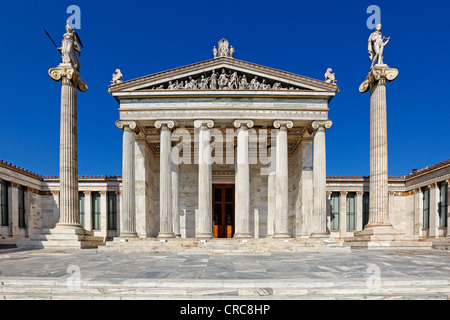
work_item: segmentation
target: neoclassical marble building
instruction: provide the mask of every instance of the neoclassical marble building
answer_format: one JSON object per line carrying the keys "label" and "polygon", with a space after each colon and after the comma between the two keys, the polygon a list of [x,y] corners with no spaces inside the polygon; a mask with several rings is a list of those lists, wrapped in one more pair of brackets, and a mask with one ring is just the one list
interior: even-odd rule
{"label": "neoclassical marble building", "polygon": [[[213,59],[123,82],[120,70],[108,90],[120,106],[116,127],[123,131],[123,165],[121,177],[78,177],[78,202],[79,222],[91,235],[107,240],[157,238],[166,241],[173,239],[253,238],[278,239],[330,239],[342,241],[363,229],[369,220],[369,177],[326,177],[326,132],[332,125],[328,112],[333,99],[340,91],[329,71],[325,82],[236,59],[227,42],[221,41]],[[43,177],[0,161],[0,245],[12,246],[19,242],[21,247],[51,244],[46,235],[58,222],[60,214],[59,177]],[[449,237],[448,183],[450,178],[450,164],[449,160],[402,177],[390,177],[388,181],[389,221],[397,233],[422,239],[437,239]]]}

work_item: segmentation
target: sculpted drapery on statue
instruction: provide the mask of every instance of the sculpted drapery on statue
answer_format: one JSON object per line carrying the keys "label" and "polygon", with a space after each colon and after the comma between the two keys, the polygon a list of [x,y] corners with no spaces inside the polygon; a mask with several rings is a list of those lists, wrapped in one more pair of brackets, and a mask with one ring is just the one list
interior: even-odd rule
{"label": "sculpted drapery on statue", "polygon": [[378,24],[375,31],[370,35],[368,42],[368,46],[369,58],[372,62],[372,69],[375,64],[378,60],[378,64],[383,65],[383,57],[384,47],[389,43],[390,39],[390,36],[389,38],[383,37],[381,32],[382,26],[381,24]]}
{"label": "sculpted drapery on statue", "polygon": [[78,35],[74,29],[71,25],[68,19],[66,26],[66,32],[64,35],[61,48],[58,49],[62,56],[62,62],[65,64],[71,64],[74,69],[78,72],[80,72],[81,68],[78,58],[81,56],[81,47],[83,47],[80,39]]}

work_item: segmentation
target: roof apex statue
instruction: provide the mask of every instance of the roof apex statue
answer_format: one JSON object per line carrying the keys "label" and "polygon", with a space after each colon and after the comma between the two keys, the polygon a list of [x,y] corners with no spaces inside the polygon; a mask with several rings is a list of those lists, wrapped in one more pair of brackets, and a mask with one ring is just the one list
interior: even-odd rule
{"label": "roof apex statue", "polygon": [[332,84],[336,84],[337,81],[336,80],[335,73],[332,73],[332,68],[328,68],[325,74],[325,82],[328,83]]}
{"label": "roof apex statue", "polygon": [[77,33],[71,25],[69,20],[67,20],[66,27],[66,32],[63,37],[62,46],[58,50],[62,56],[62,64],[69,64],[78,72],[80,72],[81,68],[78,58],[81,56],[81,49],[83,46],[81,41]]}
{"label": "roof apex statue", "polygon": [[227,57],[233,58],[233,57],[235,50],[233,46],[232,45],[230,50],[229,41],[226,39],[222,38],[218,43],[218,49],[214,46],[213,50],[214,56],[214,58]]}
{"label": "roof apex statue", "polygon": [[390,38],[383,37],[381,32],[382,28],[382,24],[377,24],[374,32],[370,36],[368,40],[368,46],[369,58],[372,62],[371,68],[373,68],[376,62],[380,65],[384,65],[383,58],[384,47],[390,42]]}
{"label": "roof apex statue", "polygon": [[120,69],[116,69],[116,73],[112,75],[112,79],[111,83],[114,84],[118,84],[124,82],[122,81],[123,75],[124,74],[122,74]]}

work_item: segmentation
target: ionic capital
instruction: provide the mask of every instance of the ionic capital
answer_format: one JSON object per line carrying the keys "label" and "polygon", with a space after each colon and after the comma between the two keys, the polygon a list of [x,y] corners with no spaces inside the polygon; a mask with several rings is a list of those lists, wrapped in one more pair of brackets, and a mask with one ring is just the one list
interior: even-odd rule
{"label": "ionic capital", "polygon": [[431,184],[427,186],[431,189],[433,189],[438,187],[437,183],[431,183]]}
{"label": "ionic capital", "polygon": [[314,121],[311,126],[313,128],[311,129],[318,130],[320,128],[330,129],[331,128],[333,124],[331,120],[324,120],[322,121]]}
{"label": "ionic capital", "polygon": [[340,196],[347,196],[348,192],[349,191],[340,191]]}
{"label": "ionic capital", "polygon": [[242,125],[244,125],[244,129],[246,127],[250,129],[253,128],[254,124],[255,123],[251,120],[238,120],[234,121],[234,127],[237,128],[241,128]]}
{"label": "ionic capital", "polygon": [[91,191],[89,190],[85,190],[87,191],[83,191],[84,195],[88,197],[91,196]]}
{"label": "ionic capital", "polygon": [[70,66],[72,65],[66,65],[62,64],[56,68],[52,68],[48,70],[49,75],[55,82],[63,81],[64,84],[64,78],[68,80],[71,80],[74,87],[82,92],[87,92],[88,88],[86,84],[81,78],[75,70]]}
{"label": "ionic capital", "polygon": [[287,127],[285,128],[289,129],[293,128],[293,123],[292,121],[284,120],[275,120],[273,124],[274,128],[278,129],[283,127]]}
{"label": "ionic capital", "polygon": [[205,128],[210,128],[210,129],[214,127],[214,121],[212,120],[198,120],[194,121],[194,127],[197,128],[202,128],[207,129]]}
{"label": "ionic capital", "polygon": [[134,130],[138,127],[137,126],[136,122],[132,121],[125,121],[120,120],[116,121],[116,127],[119,129],[123,129],[124,127],[128,127],[132,130]]}
{"label": "ionic capital", "polygon": [[159,120],[155,122],[155,126],[157,129],[161,129],[163,126],[167,126],[169,129],[173,129],[175,126],[175,122],[171,120]]}
{"label": "ionic capital", "polygon": [[397,77],[399,73],[398,69],[392,68],[386,67],[388,66],[383,67],[379,67],[375,66],[375,67],[371,69],[367,77],[360,86],[359,89],[360,92],[363,93],[367,92],[370,88],[371,84],[375,83],[376,81],[380,81],[385,84],[386,80],[390,82],[395,80]]}
{"label": "ionic capital", "polygon": [[361,197],[362,195],[363,197],[364,191],[358,191],[356,192],[357,196]]}

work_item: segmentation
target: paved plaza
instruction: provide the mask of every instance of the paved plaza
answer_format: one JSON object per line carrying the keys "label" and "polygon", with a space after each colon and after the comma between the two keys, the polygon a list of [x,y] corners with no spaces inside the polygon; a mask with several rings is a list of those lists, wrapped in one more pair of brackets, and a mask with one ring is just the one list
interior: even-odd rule
{"label": "paved plaza", "polygon": [[2,285],[0,296],[4,299],[36,298],[49,299],[115,299],[316,299],[334,299],[345,298],[354,299],[387,298],[448,299],[450,292],[450,252],[437,250],[354,250],[347,252],[322,252],[272,253],[253,255],[225,255],[176,253],[160,254],[148,252],[98,252],[94,250],[34,250],[30,251],[2,250],[0,254],[0,281]]}

